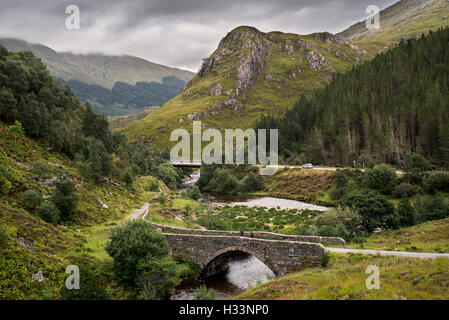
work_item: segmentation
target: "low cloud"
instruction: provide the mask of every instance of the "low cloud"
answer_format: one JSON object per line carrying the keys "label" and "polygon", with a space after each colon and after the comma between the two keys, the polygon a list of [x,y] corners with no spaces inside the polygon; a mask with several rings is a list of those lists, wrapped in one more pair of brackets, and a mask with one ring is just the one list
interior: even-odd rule
{"label": "low cloud", "polygon": [[[42,0],[38,2],[21,0],[0,0],[0,37],[20,38],[35,43],[42,43],[58,51],[69,51],[77,53],[100,52],[108,54],[127,54],[137,56],[154,62],[196,71],[203,58],[210,55],[227,32],[240,25],[251,25],[264,32],[279,31],[303,34],[322,31],[338,32],[365,18],[365,8],[369,5],[377,5],[382,9],[396,2],[396,0],[339,0],[335,1],[317,0],[247,0],[243,2],[238,0],[134,0],[125,2],[117,0],[90,0],[68,1]],[[66,16],[65,9],[69,5],[78,5],[81,13],[81,30],[66,30],[65,25]]]}

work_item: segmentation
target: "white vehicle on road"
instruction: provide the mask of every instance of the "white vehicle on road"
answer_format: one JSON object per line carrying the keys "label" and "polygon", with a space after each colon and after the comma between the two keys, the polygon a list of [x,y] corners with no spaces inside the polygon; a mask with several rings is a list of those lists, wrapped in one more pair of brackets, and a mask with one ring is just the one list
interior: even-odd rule
{"label": "white vehicle on road", "polygon": [[314,167],[311,163],[307,163],[301,166],[303,167],[301,168],[306,169],[313,169]]}

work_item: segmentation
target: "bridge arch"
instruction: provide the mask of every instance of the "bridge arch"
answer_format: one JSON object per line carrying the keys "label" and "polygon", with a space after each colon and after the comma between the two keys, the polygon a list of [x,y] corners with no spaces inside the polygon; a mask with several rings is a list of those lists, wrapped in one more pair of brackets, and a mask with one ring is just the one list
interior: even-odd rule
{"label": "bridge arch", "polygon": [[[227,269],[227,264],[233,257],[241,255],[248,255],[253,256],[259,260],[266,265],[263,256],[256,251],[252,250],[242,246],[229,246],[214,252],[209,256],[207,257],[202,266],[202,276],[204,277],[226,271]],[[268,265],[267,267],[271,269]]]}

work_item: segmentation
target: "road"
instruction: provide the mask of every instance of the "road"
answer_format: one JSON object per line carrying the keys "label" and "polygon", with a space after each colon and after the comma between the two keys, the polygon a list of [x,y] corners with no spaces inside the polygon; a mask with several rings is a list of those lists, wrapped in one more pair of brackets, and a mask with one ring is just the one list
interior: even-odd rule
{"label": "road", "polygon": [[371,255],[376,255],[378,254],[386,256],[394,256],[412,258],[431,259],[444,258],[449,259],[449,254],[445,253],[438,253],[416,252],[392,251],[379,250],[361,249],[349,249],[343,248],[325,247],[329,252],[342,253],[355,253]]}
{"label": "road", "polygon": [[[302,166],[281,165],[267,165],[263,167],[270,168],[274,168],[281,169],[285,168],[294,169],[302,169]],[[313,171],[314,170],[331,171],[335,171],[339,169],[341,170],[346,169],[353,170],[357,170],[354,168],[345,168],[327,167],[313,167]],[[398,170],[397,169],[396,174],[401,175],[403,174],[403,171]],[[364,169],[358,169],[361,170],[363,172],[366,170]],[[312,170],[312,169],[304,169],[307,170]]]}

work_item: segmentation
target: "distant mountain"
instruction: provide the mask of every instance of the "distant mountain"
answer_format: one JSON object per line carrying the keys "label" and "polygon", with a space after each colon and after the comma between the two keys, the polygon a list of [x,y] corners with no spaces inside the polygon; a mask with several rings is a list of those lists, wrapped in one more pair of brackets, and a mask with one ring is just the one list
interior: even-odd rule
{"label": "distant mountain", "polygon": [[244,128],[252,126],[260,115],[266,113],[278,113],[292,106],[301,94],[310,94],[330,81],[335,73],[349,69],[355,64],[368,58],[366,54],[344,38],[327,33],[319,33],[304,36],[279,32],[264,33],[252,27],[241,26],[228,33],[221,41],[218,47],[209,58],[205,59],[199,72],[187,85],[181,93],[145,118],[134,123],[122,130],[131,139],[140,139],[160,145],[169,145],[170,131],[176,128],[191,129],[193,120],[201,120],[205,126],[222,129],[227,128]]}
{"label": "distant mountain", "polygon": [[380,12],[380,30],[367,30],[365,21],[357,23],[340,33],[338,35],[357,42],[360,47],[372,53],[386,49],[395,45],[402,38],[406,39],[419,36],[423,33],[443,27],[449,26],[449,0],[402,0]]}
{"label": "distant mountain", "polygon": [[[30,51],[42,60],[49,70],[53,77],[67,83],[82,100],[91,103],[96,111],[109,115],[123,115],[141,111],[149,106],[160,105],[175,96],[194,75],[194,73],[153,63],[133,56],[111,56],[99,54],[89,54],[85,55],[62,52],[58,52],[46,46],[39,44],[33,44],[17,39],[0,39],[0,44],[12,51]],[[122,89],[126,87],[133,94],[127,96]],[[136,91],[138,96],[137,101],[135,97]],[[146,92],[142,94],[143,86]]]}

